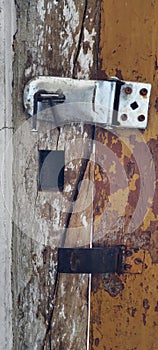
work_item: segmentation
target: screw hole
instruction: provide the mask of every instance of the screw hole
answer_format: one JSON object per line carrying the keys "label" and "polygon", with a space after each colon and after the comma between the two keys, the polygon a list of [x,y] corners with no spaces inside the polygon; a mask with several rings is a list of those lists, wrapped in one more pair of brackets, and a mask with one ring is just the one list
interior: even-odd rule
{"label": "screw hole", "polygon": [[128,119],[127,114],[122,114],[121,116],[121,120],[124,121],[126,121]]}
{"label": "screw hole", "polygon": [[149,91],[145,88],[142,88],[140,91],[140,95],[142,96],[146,96],[148,92]]}
{"label": "screw hole", "polygon": [[145,116],[143,115],[139,115],[138,117],[138,121],[141,122],[143,122],[145,120]]}
{"label": "screw hole", "polygon": [[136,101],[134,102],[129,106],[133,109],[134,110],[135,110],[139,107]]}
{"label": "screw hole", "polygon": [[126,94],[131,94],[132,92],[132,88],[129,86],[127,86],[127,88],[126,86],[124,90]]}

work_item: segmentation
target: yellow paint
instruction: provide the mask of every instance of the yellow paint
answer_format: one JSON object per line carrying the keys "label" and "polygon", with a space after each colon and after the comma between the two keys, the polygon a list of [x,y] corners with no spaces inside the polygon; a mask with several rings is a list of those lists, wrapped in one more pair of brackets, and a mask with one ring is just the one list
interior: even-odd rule
{"label": "yellow paint", "polygon": [[116,70],[121,72],[122,75],[125,80],[134,80],[150,82],[152,83],[152,92],[149,125],[148,129],[144,134],[145,141],[148,141],[152,138],[157,138],[157,114],[154,107],[157,94],[158,82],[158,70],[154,70],[158,55],[158,45],[157,41],[158,35],[158,25],[157,21],[158,13],[158,2],[150,0],[146,1],[140,0],[125,0],[116,1],[118,0],[109,1],[103,0],[102,11],[101,36],[101,48],[102,70],[104,70],[109,77],[116,75]]}
{"label": "yellow paint", "polygon": [[136,190],[136,180],[139,179],[140,176],[138,174],[134,174],[129,183],[129,189],[132,191]]}
{"label": "yellow paint", "polygon": [[[124,233],[123,228],[117,226],[116,230],[106,233],[106,223],[103,224],[104,216],[98,215],[94,217],[94,233],[101,232],[103,227],[106,244],[113,242],[122,243],[123,240],[129,244],[133,241],[136,248],[143,236],[149,231],[151,235],[149,246],[145,245],[145,250],[138,251],[138,261],[135,255],[126,259],[126,263],[133,265],[131,271],[119,277],[124,285],[124,290],[114,297],[104,290],[102,276],[95,277],[92,284],[95,288],[91,295],[91,317],[90,350],[158,350],[158,264],[154,263],[158,261],[158,217],[151,207],[148,211],[140,228],[132,234]],[[158,139],[158,112],[154,106],[158,97],[158,0],[150,0],[146,1],[140,0],[102,0],[100,53],[101,63],[101,69],[107,77],[114,76],[122,77],[124,80],[150,82],[152,86],[148,127],[145,131],[133,130],[116,130],[117,138],[104,131],[98,131],[98,139],[115,150],[120,162],[123,166],[132,160],[132,155],[135,150],[135,144],[142,144]],[[129,177],[129,187],[124,192],[121,190],[109,196],[110,207],[108,206],[109,214],[117,210],[118,220],[123,214],[123,206],[127,200],[124,220],[134,212],[136,204],[133,199],[139,197],[139,189],[135,186],[140,176],[135,169],[133,176]],[[132,201],[128,204],[128,190]],[[155,177],[158,179],[158,169]],[[120,141],[122,147],[120,155]],[[110,170],[114,172],[113,165]],[[149,171],[146,167],[144,171]],[[150,206],[152,204],[149,197]],[[140,259],[143,263],[138,263]],[[116,235],[117,228],[119,233]],[[157,195],[154,200],[157,201]]]}
{"label": "yellow paint", "polygon": [[110,210],[108,211],[114,212],[112,211],[117,211],[118,215],[118,217],[125,214],[125,210],[122,209],[125,208],[128,201],[129,188],[127,187],[126,189],[122,190],[121,189],[116,192],[115,193],[110,195],[109,199],[110,205]]}
{"label": "yellow paint", "polygon": [[125,144],[123,141],[122,146],[122,154],[120,160],[122,165],[124,166],[124,157],[126,156],[128,159],[131,155],[132,151],[131,147],[132,146],[128,147],[129,141],[128,139],[128,143],[126,142]]}
{"label": "yellow paint", "polygon": [[117,174],[116,173],[116,162],[113,161],[111,167],[109,169],[109,173]]}
{"label": "yellow paint", "polygon": [[[103,283],[97,293],[92,293],[91,296],[92,300],[91,305],[91,326],[93,329],[93,347],[90,349],[99,350],[105,349],[108,350],[113,349],[122,350],[158,350],[158,309],[157,305],[158,299],[158,280],[156,277],[158,274],[156,265],[152,265],[150,255],[146,254],[146,261],[148,268],[141,274],[133,275],[135,274],[127,274],[122,276],[121,279],[124,284],[124,290],[117,296],[112,298],[104,289]],[[99,343],[95,340],[98,339]]]}
{"label": "yellow paint", "polygon": [[95,177],[96,180],[100,182],[101,180],[102,182],[102,178],[100,173],[98,172]]}
{"label": "yellow paint", "polygon": [[155,217],[155,216],[151,208],[150,207],[144,219],[144,221],[142,227],[143,230],[147,230],[150,224],[150,221],[156,221],[158,220],[158,216]]}

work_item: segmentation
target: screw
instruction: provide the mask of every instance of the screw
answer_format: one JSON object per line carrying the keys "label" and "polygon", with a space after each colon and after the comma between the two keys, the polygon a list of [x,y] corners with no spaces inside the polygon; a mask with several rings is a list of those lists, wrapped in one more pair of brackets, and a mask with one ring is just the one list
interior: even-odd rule
{"label": "screw", "polygon": [[121,116],[121,120],[124,121],[126,121],[128,119],[127,114],[122,114]]}
{"label": "screw", "polygon": [[127,250],[126,253],[126,257],[129,257],[133,255],[132,252],[133,251]]}
{"label": "screw", "polygon": [[143,122],[145,120],[145,116],[143,115],[139,115],[138,117],[138,121],[141,122]]}
{"label": "screw", "polygon": [[140,91],[140,95],[142,96],[146,96],[148,92],[149,91],[145,88],[142,88]]}
{"label": "screw", "polygon": [[124,265],[124,270],[130,270],[132,266],[133,265],[127,264]]}
{"label": "screw", "polygon": [[124,90],[126,94],[131,94],[132,92],[132,88],[129,86],[127,86],[127,88],[126,86]]}

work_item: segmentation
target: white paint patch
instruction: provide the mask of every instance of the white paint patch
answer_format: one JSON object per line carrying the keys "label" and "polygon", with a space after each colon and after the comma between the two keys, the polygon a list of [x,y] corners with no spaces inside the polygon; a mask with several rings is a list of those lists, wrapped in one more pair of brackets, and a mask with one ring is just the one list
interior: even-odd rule
{"label": "white paint patch", "polygon": [[60,204],[58,199],[55,199],[53,205],[53,206],[56,210],[54,214],[53,223],[53,229],[55,230],[59,230],[60,228],[60,217],[61,209]]}
{"label": "white paint patch", "polygon": [[75,166],[71,161],[68,165],[68,167],[69,169],[74,170],[75,168]]}
{"label": "white paint patch", "polygon": [[60,37],[63,42],[63,43],[61,46],[61,50],[62,56],[63,54],[65,58],[69,59],[71,70],[72,73],[73,69],[73,61],[75,50],[73,50],[73,52],[71,55],[71,57],[69,57],[70,51],[71,46],[72,48],[73,43],[77,44],[77,40],[78,35],[76,35],[75,40],[74,38],[74,34],[77,34],[77,31],[79,24],[79,15],[76,8],[75,4],[73,0],[68,0],[67,3],[64,0],[63,13],[63,17],[65,17],[66,27],[65,25],[64,32],[63,30],[60,34]]}
{"label": "white paint patch", "polygon": [[80,53],[78,59],[79,64],[81,68],[81,72],[78,73],[78,78],[89,78],[89,72],[93,65],[93,48],[95,40],[96,32],[94,28],[93,27],[92,33],[89,33],[87,29],[85,27],[84,29],[84,42],[88,42],[89,46],[89,47],[86,54],[83,52],[83,47],[81,47]]}
{"label": "white paint patch", "polygon": [[50,14],[52,9],[52,2],[48,2],[47,7],[47,13]]}
{"label": "white paint patch", "polygon": [[72,331],[70,335],[70,346],[71,344],[71,343],[74,339],[75,334],[76,330],[76,321],[75,318],[72,322]]}
{"label": "white paint patch", "polygon": [[84,227],[87,228],[88,226],[88,224],[87,219],[85,215],[81,214],[81,216],[82,222]]}
{"label": "white paint patch", "polygon": [[65,192],[68,193],[72,190],[71,185],[70,184],[65,187]]}
{"label": "white paint patch", "polygon": [[48,45],[48,51],[52,51],[52,47],[50,43]]}
{"label": "white paint patch", "polygon": [[84,141],[87,140],[88,134],[85,130],[83,137]]}
{"label": "white paint patch", "polygon": [[65,1],[64,2],[63,14],[67,22],[68,20],[70,27],[72,31],[75,31],[77,26],[78,26],[79,22],[79,15],[76,8],[74,1],[75,0],[71,0],[67,1],[67,5]]}
{"label": "white paint patch", "polygon": [[41,46],[43,46],[44,42],[44,31],[41,26],[41,29],[38,40],[38,44],[39,48]]}
{"label": "white paint patch", "polygon": [[65,313],[65,309],[64,304],[62,304],[62,308],[60,312],[59,313],[59,319],[60,317],[66,319]]}
{"label": "white paint patch", "polygon": [[39,0],[37,4],[37,10],[38,12],[42,22],[44,22],[45,18],[46,11],[44,3],[44,0]]}
{"label": "white paint patch", "polygon": [[37,66],[34,62],[33,64],[33,75],[35,75],[36,70]]}
{"label": "white paint patch", "polygon": [[65,293],[65,289],[64,284],[63,282],[61,285],[61,296],[64,297]]}
{"label": "white paint patch", "polygon": [[32,70],[32,66],[31,66],[26,69],[25,70],[25,77],[27,77],[31,74]]}

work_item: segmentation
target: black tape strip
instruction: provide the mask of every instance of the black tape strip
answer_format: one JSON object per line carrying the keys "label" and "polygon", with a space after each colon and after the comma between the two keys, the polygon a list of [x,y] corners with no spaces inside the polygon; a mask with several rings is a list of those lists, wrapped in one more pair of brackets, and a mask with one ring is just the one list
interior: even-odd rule
{"label": "black tape strip", "polygon": [[124,246],[117,246],[113,247],[93,248],[92,249],[88,248],[58,248],[58,273],[68,273],[72,274],[81,273],[95,274],[106,273],[114,273],[123,274],[123,264]]}

